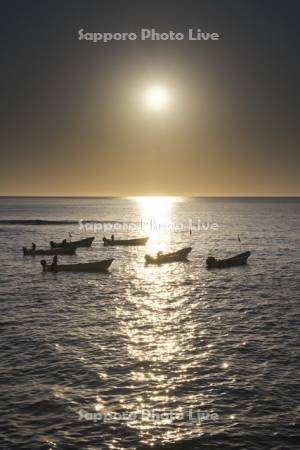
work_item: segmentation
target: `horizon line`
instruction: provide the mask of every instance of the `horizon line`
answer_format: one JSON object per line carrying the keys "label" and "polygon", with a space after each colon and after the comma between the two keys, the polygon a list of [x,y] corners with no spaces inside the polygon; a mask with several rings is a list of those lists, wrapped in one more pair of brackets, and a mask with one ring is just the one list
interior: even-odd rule
{"label": "horizon line", "polygon": [[256,198],[266,199],[277,198],[285,198],[296,199],[300,198],[300,195],[0,195],[0,198],[93,198],[97,199],[106,198],[121,198],[126,199],[142,197],[169,197],[196,198],[243,198],[247,198],[251,199]]}

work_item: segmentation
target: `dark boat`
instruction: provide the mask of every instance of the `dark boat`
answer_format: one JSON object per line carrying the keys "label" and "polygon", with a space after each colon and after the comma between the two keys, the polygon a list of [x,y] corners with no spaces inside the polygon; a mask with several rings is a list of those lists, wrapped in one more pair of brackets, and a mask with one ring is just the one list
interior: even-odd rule
{"label": "dark boat", "polygon": [[43,268],[43,272],[59,272],[63,271],[72,272],[105,272],[109,268],[113,261],[113,259],[109,259],[107,260],[99,261],[86,263],[68,264],[47,264],[46,260],[41,260],[41,264]]}
{"label": "dark boat", "polygon": [[230,267],[243,265],[247,264],[247,261],[252,252],[248,251],[243,253],[242,253],[230,258],[220,260],[213,257],[208,257],[206,261],[206,264],[208,269],[217,268],[226,268]]}
{"label": "dark boat", "polygon": [[108,239],[104,237],[103,240],[104,247],[105,246],[142,246],[146,245],[147,241],[148,241],[149,237],[140,238],[123,240],[109,239]]}
{"label": "dark boat", "polygon": [[24,256],[49,255],[74,255],[76,251],[76,247],[62,247],[47,249],[35,249],[23,247],[23,254]]}
{"label": "dark boat", "polygon": [[81,247],[91,247],[92,243],[93,242],[95,238],[93,237],[89,237],[80,240],[74,241],[68,241],[64,240],[60,242],[55,242],[51,241],[50,243],[50,247],[53,248],[64,247],[62,248],[68,247],[72,247],[76,248]]}
{"label": "dark boat", "polygon": [[147,265],[150,264],[158,264],[169,263],[173,262],[186,261],[187,259],[188,254],[190,253],[192,249],[191,247],[187,247],[187,248],[182,249],[172,253],[169,253],[165,254],[161,252],[158,252],[157,256],[155,257],[149,255],[145,255],[145,261]]}

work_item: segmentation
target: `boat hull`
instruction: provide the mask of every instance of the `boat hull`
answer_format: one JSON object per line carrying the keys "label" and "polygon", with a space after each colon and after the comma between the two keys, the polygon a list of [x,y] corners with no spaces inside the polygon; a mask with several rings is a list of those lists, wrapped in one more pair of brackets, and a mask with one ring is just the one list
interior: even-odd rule
{"label": "boat hull", "polygon": [[53,248],[64,247],[62,248],[71,247],[77,248],[82,247],[91,247],[92,244],[95,238],[93,237],[91,237],[71,242],[64,242],[66,243],[60,242],[55,242],[51,241],[50,245],[52,249]]}
{"label": "boat hull", "polygon": [[76,248],[70,247],[61,247],[49,249],[38,249],[34,250],[32,249],[28,249],[24,247],[23,250],[23,255],[26,256],[41,256],[62,255],[74,255],[76,252]]}
{"label": "boat hull", "polygon": [[247,261],[252,252],[249,251],[244,253],[243,253],[227,259],[219,260],[212,257],[207,258],[206,263],[208,269],[212,269],[217,268],[219,269],[245,265],[247,264]]}
{"label": "boat hull", "polygon": [[103,242],[104,246],[142,246],[146,245],[147,241],[148,241],[149,237],[144,237],[146,238],[142,238],[123,240],[119,240],[103,239]]}
{"label": "boat hull", "polygon": [[88,263],[70,264],[58,264],[54,266],[50,265],[43,265],[43,271],[48,272],[91,272],[98,273],[107,271],[114,259],[110,259],[106,260]]}
{"label": "boat hull", "polygon": [[156,257],[153,257],[149,255],[145,255],[145,261],[146,265],[153,264],[159,265],[167,263],[186,261],[187,261],[187,257],[189,253],[190,253],[192,249],[191,247],[187,247],[176,252],[167,254],[162,254]]}

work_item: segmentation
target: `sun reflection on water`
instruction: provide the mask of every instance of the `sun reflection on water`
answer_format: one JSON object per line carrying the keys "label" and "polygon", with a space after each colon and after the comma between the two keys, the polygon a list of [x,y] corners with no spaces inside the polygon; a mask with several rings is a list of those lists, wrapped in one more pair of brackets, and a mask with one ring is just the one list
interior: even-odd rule
{"label": "sun reflection on water", "polygon": [[163,251],[167,249],[171,235],[172,228],[173,224],[172,219],[175,204],[182,201],[182,197],[162,196],[141,196],[139,197],[132,197],[131,199],[138,203],[140,211],[140,215],[143,228],[150,237],[148,248],[151,251],[161,250]]}
{"label": "sun reflection on water", "polygon": [[[187,383],[197,383],[195,372],[199,366],[204,364],[211,350],[205,346],[210,343],[200,334],[204,329],[199,330],[194,321],[194,306],[186,295],[186,284],[191,272],[188,263],[168,264],[160,266],[146,266],[141,263],[145,253],[141,251],[138,258],[128,269],[128,282],[116,310],[121,335],[123,336],[126,359],[131,363],[127,375],[128,390],[120,407],[127,412],[133,414],[143,410],[165,413],[185,410],[189,407],[197,406],[205,401],[205,394],[197,391],[197,397],[192,393],[184,390]],[[178,197],[137,197],[132,199],[138,205],[140,218],[146,226],[144,234],[150,236],[145,252],[154,254],[158,251],[171,251],[186,245],[189,237],[186,232],[176,232],[172,226],[174,217],[178,217],[178,204],[182,199]],[[175,419],[163,421],[138,417],[126,424],[138,433],[142,443],[155,446],[159,442],[175,441],[182,438],[203,432],[201,423],[192,427]],[[205,356],[196,347],[198,337],[206,351]],[[205,285],[200,293],[205,298]]]}
{"label": "sun reflection on water", "polygon": [[[141,291],[135,295],[128,291],[126,298],[117,311],[120,321],[121,332],[125,338],[128,360],[132,362],[132,368],[128,374],[131,388],[123,408],[132,414],[142,410],[163,412],[180,411],[183,406],[178,400],[177,390],[185,384],[190,377],[196,362],[193,357],[195,342],[195,328],[189,326],[191,310],[184,295],[184,289],[177,286],[175,291],[169,283],[171,271],[177,268],[164,267],[154,267],[153,271],[143,270],[135,281],[137,290],[142,287]],[[166,422],[150,420],[145,417],[140,417],[126,424],[140,433],[141,441],[148,444],[179,439],[182,435],[184,427],[185,434],[189,435],[190,429],[172,419]],[[179,269],[178,278],[185,272]]]}

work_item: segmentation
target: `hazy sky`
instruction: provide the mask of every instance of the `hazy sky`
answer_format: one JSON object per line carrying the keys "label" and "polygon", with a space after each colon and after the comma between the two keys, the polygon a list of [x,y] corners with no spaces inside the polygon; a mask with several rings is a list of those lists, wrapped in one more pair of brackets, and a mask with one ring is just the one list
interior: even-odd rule
{"label": "hazy sky", "polygon": [[[300,69],[299,20],[300,9],[298,1],[251,0],[204,0],[178,2],[77,0],[11,1],[2,2],[1,19],[1,140],[0,195],[300,195],[299,168]],[[78,30],[83,28],[87,32],[130,32],[139,35],[136,41],[91,42],[78,39]],[[183,41],[140,41],[141,28],[154,28],[159,32],[175,31],[186,34]],[[152,109],[143,98],[149,86],[162,86],[168,93],[168,104],[161,110]],[[221,34],[219,41],[188,41],[188,28]]]}

